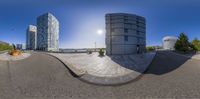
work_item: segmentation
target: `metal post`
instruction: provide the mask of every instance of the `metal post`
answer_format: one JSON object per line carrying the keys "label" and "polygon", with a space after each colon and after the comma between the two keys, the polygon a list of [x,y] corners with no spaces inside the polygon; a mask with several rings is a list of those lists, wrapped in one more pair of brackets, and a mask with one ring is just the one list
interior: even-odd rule
{"label": "metal post", "polygon": [[96,41],[95,43],[95,52],[96,50]]}

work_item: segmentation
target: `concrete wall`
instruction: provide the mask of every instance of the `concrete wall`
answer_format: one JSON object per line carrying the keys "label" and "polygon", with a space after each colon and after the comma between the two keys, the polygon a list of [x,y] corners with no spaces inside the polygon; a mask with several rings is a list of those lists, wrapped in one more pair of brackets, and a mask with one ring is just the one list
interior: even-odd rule
{"label": "concrete wall", "polygon": [[110,14],[106,14],[106,52],[108,55],[115,54],[133,54],[137,53],[137,45],[139,45],[140,52],[144,52],[145,51],[146,41],[146,28],[145,19],[142,17],[135,15],[131,14],[119,13],[112,13]]}

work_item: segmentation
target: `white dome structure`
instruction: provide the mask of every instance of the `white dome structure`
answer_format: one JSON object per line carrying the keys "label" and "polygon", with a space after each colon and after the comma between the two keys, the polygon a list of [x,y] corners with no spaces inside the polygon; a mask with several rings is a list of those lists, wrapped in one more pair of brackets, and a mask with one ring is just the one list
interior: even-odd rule
{"label": "white dome structure", "polygon": [[174,36],[165,36],[163,39],[163,49],[170,50],[174,50],[175,48],[174,47],[176,42],[178,38]]}

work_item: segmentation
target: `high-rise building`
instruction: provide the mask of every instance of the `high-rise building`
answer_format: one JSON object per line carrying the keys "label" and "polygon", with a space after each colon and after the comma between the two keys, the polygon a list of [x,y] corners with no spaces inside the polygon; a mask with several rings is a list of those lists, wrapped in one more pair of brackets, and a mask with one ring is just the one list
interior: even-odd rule
{"label": "high-rise building", "polygon": [[22,50],[22,46],[24,45],[21,44],[16,44],[16,49],[21,50]]}
{"label": "high-rise building", "polygon": [[33,25],[29,25],[26,32],[27,32],[26,35],[26,49],[31,50],[35,50],[37,46],[36,47],[37,43],[37,27]]}
{"label": "high-rise building", "polygon": [[38,50],[51,51],[58,51],[59,49],[59,45],[58,47],[59,41],[58,41],[59,39],[59,21],[56,19],[57,18],[50,13],[47,13],[42,15],[37,18],[37,48]]}
{"label": "high-rise building", "polygon": [[26,44],[22,44],[22,50],[25,50],[26,48]]}
{"label": "high-rise building", "polygon": [[109,13],[111,14],[106,14],[106,40],[106,52],[108,55],[121,54],[121,55],[126,54],[132,54],[145,52],[146,42],[146,29],[145,18],[134,14],[120,13]]}

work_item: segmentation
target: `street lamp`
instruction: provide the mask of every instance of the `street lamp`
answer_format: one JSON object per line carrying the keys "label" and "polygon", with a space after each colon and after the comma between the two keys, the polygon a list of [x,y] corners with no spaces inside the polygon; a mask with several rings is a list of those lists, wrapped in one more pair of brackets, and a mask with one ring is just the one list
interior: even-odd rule
{"label": "street lamp", "polygon": [[[98,29],[97,32],[98,35],[102,35],[103,34],[103,30],[102,29]],[[95,42],[95,50],[96,52],[97,45],[96,44],[96,40]]]}
{"label": "street lamp", "polygon": [[95,45],[95,52],[96,50],[96,42],[94,43]]}

